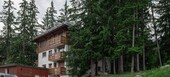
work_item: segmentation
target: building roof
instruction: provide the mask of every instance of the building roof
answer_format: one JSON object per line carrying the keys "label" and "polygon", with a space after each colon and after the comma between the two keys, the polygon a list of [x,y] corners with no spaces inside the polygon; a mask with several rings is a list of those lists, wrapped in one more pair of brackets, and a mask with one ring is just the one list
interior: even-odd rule
{"label": "building roof", "polygon": [[43,33],[36,37],[32,40],[34,42],[40,38],[46,35],[47,35],[52,32],[62,27],[67,26],[70,24],[67,22],[63,22],[65,23],[58,24],[54,27],[53,27],[50,29],[49,29]]}
{"label": "building roof", "polygon": [[8,64],[4,65],[1,65],[0,68],[13,67],[18,67],[16,66],[25,67],[38,69],[42,69],[47,70],[47,68],[38,67],[34,67],[25,65],[17,64]]}

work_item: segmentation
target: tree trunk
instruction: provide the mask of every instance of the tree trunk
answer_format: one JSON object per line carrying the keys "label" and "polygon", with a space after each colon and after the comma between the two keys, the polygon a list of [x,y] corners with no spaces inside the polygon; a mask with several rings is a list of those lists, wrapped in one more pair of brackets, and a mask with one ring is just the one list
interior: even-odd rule
{"label": "tree trunk", "polygon": [[114,59],[113,64],[113,73],[116,74],[116,63]]}
{"label": "tree trunk", "polygon": [[10,46],[10,42],[9,38],[10,40],[9,35],[9,29],[7,33],[6,44],[6,62],[7,62],[9,58]]}
{"label": "tree trunk", "polygon": [[[135,41],[135,25],[133,25],[133,26],[132,39],[132,47],[134,47]],[[132,55],[132,57],[131,61],[132,59],[131,64],[131,71],[133,74],[134,70],[134,55]],[[135,18],[135,15],[134,16]]]}
{"label": "tree trunk", "polygon": [[152,21],[154,28],[154,33],[157,47],[157,50],[159,61],[160,66],[162,66],[161,54],[160,53],[160,48],[157,36],[156,24],[154,16],[153,6],[151,7],[152,17]]}
{"label": "tree trunk", "polygon": [[95,76],[95,71],[94,66],[95,68],[93,60],[91,60],[91,64],[90,67],[91,71],[90,76]]}
{"label": "tree trunk", "polygon": [[[160,47],[158,41],[158,39],[156,39],[157,46],[157,50],[159,59],[160,66],[162,66],[162,61],[160,51]],[[157,37],[156,36],[156,38],[157,38]]]}
{"label": "tree trunk", "polygon": [[131,65],[131,73],[135,72],[134,71],[134,56],[132,56]]}
{"label": "tree trunk", "polygon": [[111,74],[116,74],[116,69],[115,60],[112,60],[111,63]]}
{"label": "tree trunk", "polygon": [[95,76],[99,75],[98,74],[98,61],[96,61],[95,64]]}
{"label": "tree trunk", "polygon": [[110,66],[111,74],[114,74],[113,68],[114,70],[113,64],[113,60],[111,60],[110,62],[111,68]]}
{"label": "tree trunk", "polygon": [[102,60],[102,71],[103,73],[106,72],[106,62],[104,57]]}
{"label": "tree trunk", "polygon": [[145,44],[143,47],[143,70],[146,70],[145,61]]}
{"label": "tree trunk", "polygon": [[123,73],[124,72],[123,63],[123,55],[120,56],[119,65],[119,73]]}
{"label": "tree trunk", "polygon": [[136,68],[137,66],[137,71],[140,71],[140,67],[139,60],[139,54],[136,55],[137,59],[136,57],[137,64]]}
{"label": "tree trunk", "polygon": [[142,41],[143,39],[143,43],[142,56],[142,60],[143,66],[143,70],[146,70],[145,61],[145,37],[144,32],[145,34],[144,28],[145,24],[144,26],[144,12],[142,12],[142,17],[141,18],[142,24],[141,28],[142,30],[142,34],[141,34],[143,38]]}
{"label": "tree trunk", "polygon": [[[140,65],[139,52],[136,54],[136,70],[139,71],[140,71]],[[139,22],[137,22],[136,27],[136,37],[139,38],[140,37],[139,26]],[[139,19],[139,10],[138,12],[139,9],[137,7],[136,13],[136,17],[135,17],[138,21]]]}

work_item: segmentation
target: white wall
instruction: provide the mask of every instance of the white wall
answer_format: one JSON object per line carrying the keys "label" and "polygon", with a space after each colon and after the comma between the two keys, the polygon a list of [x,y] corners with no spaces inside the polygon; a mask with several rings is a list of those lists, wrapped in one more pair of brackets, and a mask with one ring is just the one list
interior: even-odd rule
{"label": "white wall", "polygon": [[[50,61],[48,61],[49,51],[52,50],[52,55],[54,53],[54,49],[51,49],[38,53],[38,67],[43,67],[44,63],[46,66],[46,68],[49,68],[49,64],[52,63],[52,68],[54,68],[54,62]],[[69,47],[70,46],[66,45],[64,47],[64,51],[68,51]],[[46,52],[46,57],[42,57],[42,53],[43,53]],[[65,62],[65,66],[66,68],[66,64]],[[58,64],[57,65],[58,67]]]}
{"label": "white wall", "polygon": [[[50,49],[50,50],[48,50],[38,53],[38,67],[43,67],[43,65],[46,65],[46,68],[49,68],[49,64],[52,63],[52,69],[54,66],[54,62],[50,61],[48,61],[48,59],[49,51],[52,50],[52,53],[54,53],[54,49]],[[46,52],[46,57],[42,57],[42,53],[43,53]]]}

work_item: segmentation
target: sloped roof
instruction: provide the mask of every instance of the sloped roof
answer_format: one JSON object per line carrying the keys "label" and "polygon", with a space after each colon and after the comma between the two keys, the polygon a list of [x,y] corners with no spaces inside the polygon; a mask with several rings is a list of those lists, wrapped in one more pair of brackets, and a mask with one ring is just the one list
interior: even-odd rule
{"label": "sloped roof", "polygon": [[39,35],[31,41],[35,42],[37,39],[38,39],[50,33],[51,32],[52,32],[60,28],[60,27],[67,26],[70,24],[68,22],[64,22],[64,23],[59,24],[54,27],[53,27],[50,29],[49,29],[43,33]]}
{"label": "sloped roof", "polygon": [[47,68],[39,67],[34,67],[25,65],[17,64],[7,64],[5,65],[1,65],[0,68],[13,67],[21,66],[22,67],[27,67],[32,68],[43,69],[47,70]]}

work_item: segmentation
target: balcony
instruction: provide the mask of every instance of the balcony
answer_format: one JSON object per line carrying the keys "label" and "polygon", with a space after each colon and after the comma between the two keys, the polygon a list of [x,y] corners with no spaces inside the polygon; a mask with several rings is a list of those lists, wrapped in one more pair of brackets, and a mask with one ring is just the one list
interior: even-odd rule
{"label": "balcony", "polygon": [[37,48],[36,49],[37,54],[38,53],[42,51],[43,51],[54,48],[59,47],[63,47],[67,42],[67,40],[65,36],[60,36],[53,38],[53,40],[47,41],[47,43],[43,46],[45,47],[40,47],[40,43],[39,43]]}
{"label": "balcony", "polygon": [[48,73],[51,74],[55,74],[54,68],[49,68]]}
{"label": "balcony", "polygon": [[49,70],[49,74],[56,75],[66,75],[66,68],[64,67],[59,67],[55,68],[50,68]]}
{"label": "balcony", "polygon": [[58,61],[62,60],[64,56],[64,52],[60,52],[56,53],[49,55],[48,59],[50,60],[48,61]]}
{"label": "balcony", "polygon": [[58,37],[58,40],[56,40],[56,45],[57,47],[62,46],[66,44],[66,37],[62,36]]}

